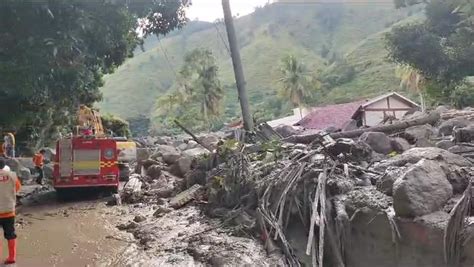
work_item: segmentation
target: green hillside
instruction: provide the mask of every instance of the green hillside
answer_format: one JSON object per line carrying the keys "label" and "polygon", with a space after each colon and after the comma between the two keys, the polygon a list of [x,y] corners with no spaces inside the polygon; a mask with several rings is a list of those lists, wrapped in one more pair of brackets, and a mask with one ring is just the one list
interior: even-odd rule
{"label": "green hillside", "polygon": [[[287,54],[293,54],[311,69],[330,69],[331,61],[342,62],[354,67],[356,73],[354,78],[331,89],[319,102],[339,102],[372,95],[398,88],[398,82],[394,75],[394,66],[386,61],[386,53],[381,34],[392,26],[418,12],[419,8],[395,10],[391,4],[391,0],[386,3],[378,4],[273,4],[256,10],[253,14],[239,18],[235,22],[249,93],[249,97],[253,107],[262,106],[272,98],[276,98],[280,59]],[[145,45],[146,51],[138,54],[123,65],[113,74],[106,77],[106,83],[102,90],[105,99],[99,105],[103,111],[119,115],[125,118],[133,118],[142,115],[153,117],[156,109],[156,99],[175,85],[176,75],[183,61],[183,56],[186,52],[196,48],[206,48],[212,50],[217,59],[223,84],[227,87],[226,102],[226,117],[229,118],[238,114],[237,96],[233,88],[234,80],[230,56],[226,48],[226,33],[223,23],[214,24],[198,22],[191,22],[185,28],[162,39],[161,43],[154,37],[147,41]]]}

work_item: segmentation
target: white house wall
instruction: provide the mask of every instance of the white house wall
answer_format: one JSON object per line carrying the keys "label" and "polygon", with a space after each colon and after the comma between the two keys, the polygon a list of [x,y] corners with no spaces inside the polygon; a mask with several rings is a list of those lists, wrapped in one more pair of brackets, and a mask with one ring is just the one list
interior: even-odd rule
{"label": "white house wall", "polygon": [[383,111],[366,111],[364,115],[365,115],[365,125],[368,126],[373,126],[377,125],[381,122],[382,122],[384,118],[384,114]]}
{"label": "white house wall", "polygon": [[411,107],[405,102],[400,101],[399,99],[392,96],[389,98],[390,104],[390,108],[405,108],[410,109]]}
{"label": "white house wall", "polygon": [[365,126],[374,126],[380,124],[384,119],[386,115],[394,116],[398,119],[402,118],[411,108],[409,104],[403,101],[396,97],[391,96],[387,98],[380,99],[380,100],[370,104],[364,108],[362,116]]}

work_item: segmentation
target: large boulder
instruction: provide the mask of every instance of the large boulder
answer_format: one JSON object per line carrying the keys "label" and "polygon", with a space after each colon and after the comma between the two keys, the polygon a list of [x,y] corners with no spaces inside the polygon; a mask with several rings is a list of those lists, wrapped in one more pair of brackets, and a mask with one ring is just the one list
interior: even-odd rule
{"label": "large boulder", "polygon": [[399,137],[396,137],[391,139],[391,145],[393,150],[399,153],[403,153],[405,151],[409,150],[411,147],[407,140],[403,138]]}
{"label": "large boulder", "polygon": [[439,135],[444,136],[449,136],[453,134],[453,131],[454,127],[459,128],[463,128],[469,125],[470,123],[466,119],[462,118],[454,118],[446,121],[442,122],[438,128]]}
{"label": "large boulder", "polygon": [[454,128],[453,130],[453,134],[455,143],[469,142],[474,141],[474,125],[472,125],[462,128]]}
{"label": "large boulder", "polygon": [[161,166],[157,165],[150,165],[146,170],[146,175],[153,179],[157,179],[161,177],[162,171]]}
{"label": "large boulder", "polygon": [[22,182],[29,181],[33,180],[32,179],[31,169],[24,167],[20,167],[19,172],[18,170],[17,175]]}
{"label": "large boulder", "polygon": [[205,155],[209,155],[210,153],[209,151],[203,148],[198,147],[196,148],[184,151],[183,154],[183,155],[191,158],[196,158]]}
{"label": "large boulder", "polygon": [[214,135],[207,135],[198,138],[199,140],[205,147],[210,148],[216,148],[220,140],[219,137],[218,137]]}
{"label": "large boulder", "polygon": [[402,154],[381,162],[375,166],[375,170],[383,171],[390,167],[409,167],[423,160],[435,161],[450,183],[451,183],[454,194],[458,194],[463,192],[467,186],[469,181],[469,176],[466,172],[466,167],[470,167],[472,164],[462,156],[451,153],[443,149],[432,147],[425,148],[413,148],[407,151]]}
{"label": "large boulder", "polygon": [[393,186],[393,206],[398,217],[416,217],[425,215],[437,211],[441,210],[444,205],[453,194],[453,189],[444,172],[437,162],[424,159],[409,168],[400,178],[396,180]]}
{"label": "large boulder", "polygon": [[35,167],[34,163],[32,158],[28,157],[23,157],[21,158],[16,158],[21,166],[31,169],[34,169]]}
{"label": "large boulder", "polygon": [[379,163],[375,168],[379,170],[384,170],[390,166],[396,166],[400,167],[404,166],[408,164],[415,164],[423,159],[433,160],[450,165],[455,165],[461,167],[467,167],[472,166],[470,162],[462,156],[451,153],[443,149],[438,148],[434,147],[424,147],[420,148],[419,147],[415,148],[412,148],[402,154],[396,156],[385,161]]}
{"label": "large boulder", "polygon": [[137,161],[140,162],[144,161],[150,158],[150,153],[149,149],[145,148],[137,148]]}
{"label": "large boulder", "polygon": [[449,140],[442,140],[436,143],[436,147],[447,150],[456,145],[455,144],[453,141]]}
{"label": "large boulder", "polygon": [[190,157],[184,156],[179,159],[171,166],[170,171],[173,175],[184,178],[187,172],[188,173],[191,169],[191,167],[193,159]]}
{"label": "large boulder", "polygon": [[393,186],[396,180],[403,176],[405,169],[404,167],[389,167],[381,178],[377,180],[376,185],[377,190],[389,196],[393,196]]}
{"label": "large boulder", "polygon": [[424,124],[426,125],[419,125],[410,127],[406,129],[405,128],[404,135],[405,139],[407,139],[411,144],[415,144],[419,147],[424,147],[431,146],[433,145],[429,142],[430,138],[436,134],[436,130],[430,125],[428,124]]}
{"label": "large boulder", "polygon": [[382,154],[387,154],[391,152],[392,148],[390,138],[387,137],[384,133],[378,132],[365,132],[360,136],[359,140],[364,142],[368,144],[375,152]]}
{"label": "large boulder", "polygon": [[164,162],[170,165],[171,165],[178,160],[181,155],[181,154],[175,147],[166,145],[158,145],[157,148],[157,152],[151,158],[157,160],[160,156],[162,158]]}

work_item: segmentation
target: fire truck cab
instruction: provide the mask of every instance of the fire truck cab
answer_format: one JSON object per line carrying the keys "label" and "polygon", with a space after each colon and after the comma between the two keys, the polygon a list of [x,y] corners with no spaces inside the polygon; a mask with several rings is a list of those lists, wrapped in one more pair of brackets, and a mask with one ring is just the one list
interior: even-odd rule
{"label": "fire truck cab", "polygon": [[[101,121],[98,113],[94,113],[92,117],[99,126],[100,131],[97,131],[98,128],[87,125],[86,129],[94,129],[92,133],[82,134],[79,128],[75,134],[57,141],[56,148],[56,156],[53,177],[54,179],[53,184],[55,189],[60,197],[64,196],[64,193],[71,189],[86,188],[98,188],[117,193],[119,186],[120,166],[125,163],[132,161],[136,159],[136,145],[133,141],[129,141],[124,138],[117,138],[109,137],[103,134]],[[83,117],[79,116],[80,120]]]}

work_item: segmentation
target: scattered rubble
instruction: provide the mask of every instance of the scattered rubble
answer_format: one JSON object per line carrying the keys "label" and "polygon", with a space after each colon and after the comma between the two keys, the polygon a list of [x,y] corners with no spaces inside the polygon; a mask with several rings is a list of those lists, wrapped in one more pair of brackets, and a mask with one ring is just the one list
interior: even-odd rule
{"label": "scattered rubble", "polygon": [[[401,121],[365,129],[357,129],[350,122],[344,131],[322,132],[301,135],[293,129],[281,127],[274,130],[267,125],[260,126],[254,135],[237,131],[224,140],[213,135],[197,137],[190,133],[192,140],[180,141],[170,138],[158,138],[142,151],[137,165],[141,171],[131,176],[121,195],[122,202],[150,211],[144,215],[137,215],[119,228],[132,233],[142,248],[170,251],[204,264],[235,265],[260,263],[261,255],[245,254],[249,247],[238,249],[229,241],[248,242],[238,238],[259,237],[267,251],[265,266],[273,258],[272,264],[325,266],[443,266],[449,263],[465,267],[474,265],[474,257],[468,248],[474,247],[474,240],[463,240],[463,232],[473,233],[473,229],[468,223],[471,206],[471,186],[474,170],[471,160],[474,156],[474,146],[470,142],[470,122],[474,112],[440,109],[429,114],[416,113]],[[175,216],[181,217],[191,213],[181,233],[170,233],[168,237],[160,237],[154,234]],[[218,217],[218,221],[206,217],[213,225],[198,227],[205,220],[191,211],[198,204],[209,217]],[[239,258],[229,252],[236,248]],[[176,240],[173,246],[165,244],[170,240]],[[190,232],[197,227],[203,232]]]}

